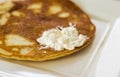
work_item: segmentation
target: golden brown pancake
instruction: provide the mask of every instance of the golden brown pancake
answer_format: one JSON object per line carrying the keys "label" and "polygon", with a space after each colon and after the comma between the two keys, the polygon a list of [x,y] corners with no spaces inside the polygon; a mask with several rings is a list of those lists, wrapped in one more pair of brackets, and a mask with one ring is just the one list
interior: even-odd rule
{"label": "golden brown pancake", "polygon": [[[95,27],[92,23],[87,15],[75,4],[72,1],[68,0],[21,0],[15,1],[15,0],[11,3],[12,2],[7,2],[10,4],[8,8],[8,10],[6,10],[1,7],[0,10],[0,56],[2,57],[20,60],[40,61],[42,61],[54,59],[66,56],[74,53],[79,51],[89,45],[92,41],[95,34]],[[55,28],[60,25],[64,26],[62,27],[67,27],[69,22],[76,24],[76,27],[80,35],[81,34],[86,35],[90,38],[80,47],[77,47],[73,50],[68,50],[56,51],[53,49],[39,49],[40,45],[36,40],[36,39],[40,37],[44,31],[54,28]],[[3,3],[1,3],[0,6],[3,6]]]}

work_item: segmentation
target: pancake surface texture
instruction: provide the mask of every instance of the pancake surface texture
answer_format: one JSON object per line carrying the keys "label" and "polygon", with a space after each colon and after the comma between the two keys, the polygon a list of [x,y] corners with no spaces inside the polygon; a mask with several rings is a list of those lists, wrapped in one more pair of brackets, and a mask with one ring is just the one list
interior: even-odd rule
{"label": "pancake surface texture", "polygon": [[[10,0],[6,0],[6,2],[0,3],[0,56],[2,57],[20,60],[40,61],[44,61],[58,58],[66,56],[74,53],[79,51],[83,48],[89,45],[92,41],[94,37],[95,33],[95,27],[92,23],[87,15],[76,5],[71,1],[69,0],[16,0],[12,1]],[[79,34],[87,35],[86,36],[90,39],[87,39],[85,43],[83,45],[72,50],[68,50],[64,49],[65,50],[57,51],[55,50],[50,48],[46,49],[40,49],[40,44],[35,40],[37,39],[41,36],[43,32],[57,27],[60,26],[64,27],[68,27],[69,22],[70,23],[75,24]]]}

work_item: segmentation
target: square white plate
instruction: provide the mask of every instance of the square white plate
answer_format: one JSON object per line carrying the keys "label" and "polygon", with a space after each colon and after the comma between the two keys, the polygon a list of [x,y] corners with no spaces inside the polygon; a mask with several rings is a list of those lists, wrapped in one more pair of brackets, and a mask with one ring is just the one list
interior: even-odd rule
{"label": "square white plate", "polygon": [[[87,68],[87,67],[94,57],[95,54],[97,54],[97,50],[98,50],[105,37],[105,35],[106,35],[108,31],[110,26],[108,25],[110,24],[102,21],[99,21],[94,19],[92,20],[95,25],[96,25],[96,35],[93,43],[89,46],[81,51],[70,56],[59,59],[54,60],[50,61],[42,62],[36,62],[22,61],[10,60],[1,58],[0,61],[0,70],[6,71],[10,73],[17,73],[15,74],[22,72],[25,74],[28,74],[23,71],[29,72],[33,72],[31,71],[35,72],[32,70],[28,70],[22,66],[17,66],[19,65],[23,65],[29,68],[33,68],[37,70],[36,74],[37,73],[41,71],[48,72],[50,72],[52,74],[58,74],[60,75],[73,76],[71,77],[76,76],[74,77],[78,76],[82,75],[82,74]],[[22,73],[20,74],[24,76]]]}
{"label": "square white plate", "polygon": [[[52,76],[53,77],[53,75],[69,77],[71,76],[72,77],[82,76],[86,71],[89,65],[92,61],[94,57],[94,56],[99,53],[97,53],[104,40],[106,36],[109,32],[110,28],[111,27],[107,21],[109,21],[109,20],[99,17],[95,17],[91,15],[91,12],[87,12],[85,8],[85,10],[91,17],[92,21],[96,26],[96,35],[94,40],[92,44],[86,48],[81,51],[70,56],[55,60],[43,62],[37,62],[21,61],[11,60],[0,58],[0,67],[1,73],[5,74],[12,75],[16,76],[17,74],[17,77],[19,76],[38,77],[45,77],[49,76],[48,77]],[[74,0],[78,5],[81,4],[83,9],[85,7],[82,5],[87,5],[83,2],[87,2],[82,0],[81,0]],[[89,7],[90,5],[89,0],[88,2],[87,1],[88,5]],[[94,10],[93,12],[95,12]]]}

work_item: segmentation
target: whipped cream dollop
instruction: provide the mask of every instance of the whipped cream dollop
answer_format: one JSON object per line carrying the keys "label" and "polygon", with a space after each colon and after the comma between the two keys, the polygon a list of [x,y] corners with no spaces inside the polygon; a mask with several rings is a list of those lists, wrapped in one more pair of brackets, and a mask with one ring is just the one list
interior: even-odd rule
{"label": "whipped cream dollop", "polygon": [[65,49],[68,50],[72,50],[76,48],[74,47],[79,47],[83,45],[86,41],[88,38],[86,35],[80,34],[78,32],[76,28],[74,27],[76,26],[71,23],[69,23],[69,27],[64,27],[66,28],[60,27],[54,28],[47,31],[44,31],[41,37],[37,38],[36,40],[38,41],[41,46],[40,50],[41,49],[44,49],[51,48],[57,51],[60,51]]}

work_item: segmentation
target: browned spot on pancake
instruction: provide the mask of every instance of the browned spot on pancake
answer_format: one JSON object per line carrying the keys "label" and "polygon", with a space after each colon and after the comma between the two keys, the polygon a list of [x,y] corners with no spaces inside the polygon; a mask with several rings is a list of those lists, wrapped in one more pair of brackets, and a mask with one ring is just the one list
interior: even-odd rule
{"label": "browned spot on pancake", "polygon": [[42,3],[36,3],[29,5],[27,9],[31,10],[35,13],[40,13],[41,11],[41,9],[43,5]]}
{"label": "browned spot on pancake", "polygon": [[49,7],[49,13],[52,14],[56,14],[62,11],[62,7],[59,5],[53,5]]}
{"label": "browned spot on pancake", "polygon": [[8,51],[4,50],[5,49],[0,48],[0,54],[7,55],[11,55],[13,54]]}
{"label": "browned spot on pancake", "polygon": [[32,51],[33,49],[29,47],[25,47],[21,49],[20,52],[21,55],[26,55]]}
{"label": "browned spot on pancake", "polygon": [[12,47],[12,51],[19,51],[19,49],[14,47],[13,49]]}
{"label": "browned spot on pancake", "polygon": [[8,46],[30,46],[34,44],[34,43],[25,38],[18,35],[12,34],[8,34],[10,35],[6,35],[5,38],[6,38],[5,41],[5,45]]}
{"label": "browned spot on pancake", "polygon": [[2,14],[2,16],[0,18],[0,26],[2,26],[6,24],[10,16],[10,13],[6,13]]}
{"label": "browned spot on pancake", "polygon": [[42,7],[42,3],[35,3],[30,5],[29,5],[27,9],[31,9],[32,10],[37,9],[41,9]]}
{"label": "browned spot on pancake", "polygon": [[66,18],[70,16],[70,13],[66,12],[63,12],[59,14],[58,17],[62,18]]}
{"label": "browned spot on pancake", "polygon": [[90,30],[93,31],[94,30],[94,26],[92,25],[90,25]]}
{"label": "browned spot on pancake", "polygon": [[0,3],[0,14],[6,13],[11,10],[14,6],[14,3],[10,0],[6,1],[2,1],[4,2]]}
{"label": "browned spot on pancake", "polygon": [[0,44],[4,44],[3,43],[0,39]]}
{"label": "browned spot on pancake", "polygon": [[22,17],[20,16],[24,17],[26,15],[22,12],[18,11],[13,11],[11,14],[14,16],[18,17]]}

